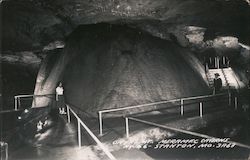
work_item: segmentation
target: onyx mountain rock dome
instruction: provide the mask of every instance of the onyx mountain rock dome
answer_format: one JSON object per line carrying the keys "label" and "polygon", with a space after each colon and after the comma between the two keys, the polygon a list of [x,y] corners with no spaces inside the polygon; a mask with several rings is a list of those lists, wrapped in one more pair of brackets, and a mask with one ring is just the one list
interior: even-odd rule
{"label": "onyx mountain rock dome", "polygon": [[72,33],[67,42],[64,51],[64,55],[75,55],[67,64],[62,75],[67,103],[81,108],[96,115],[96,111],[111,108],[116,108],[133,105],[177,98],[188,96],[204,94],[209,89],[204,81],[192,68],[184,59],[180,54],[179,46],[171,42],[154,37],[147,33],[126,26],[105,24],[80,26]]}

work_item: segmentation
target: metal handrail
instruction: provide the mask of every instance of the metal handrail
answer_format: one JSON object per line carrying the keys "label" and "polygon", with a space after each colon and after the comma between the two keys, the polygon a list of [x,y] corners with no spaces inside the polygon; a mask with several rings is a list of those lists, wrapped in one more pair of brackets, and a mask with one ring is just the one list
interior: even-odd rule
{"label": "metal handrail", "polygon": [[[77,120],[78,124],[78,144],[80,148],[81,146],[81,127],[82,125],[87,132],[94,140],[99,146],[103,151],[109,158],[109,159],[113,160],[117,160],[116,159],[109,151],[101,142],[87,126],[73,110],[74,109],[70,108],[68,104],[66,104],[67,112],[67,117],[69,124],[71,120],[70,113],[71,112]],[[15,100],[21,97],[21,98],[24,97],[36,97],[41,96],[54,95],[52,94],[46,94],[44,95],[23,95],[15,96]],[[17,110],[16,105],[15,106],[15,110]]]}
{"label": "metal handrail", "polygon": [[36,95],[32,94],[34,95],[29,94],[31,95],[26,94],[28,95],[17,95],[13,97],[20,98],[33,97],[45,96],[52,95],[56,95],[54,94],[48,94]]}
{"label": "metal handrail", "polygon": [[99,112],[103,113],[114,112],[118,111],[131,109],[143,107],[155,105],[167,103],[173,102],[177,102],[181,100],[193,100],[206,98],[215,97],[226,95],[228,94],[226,93],[220,93],[222,94],[212,95],[207,95],[199,96],[191,97],[181,98],[169,100],[160,101],[156,102],[149,103],[138,105],[131,106],[119,108],[108,109],[99,111]]}
{"label": "metal handrail", "polygon": [[[208,98],[221,96],[225,95],[229,95],[228,96],[230,102],[228,103],[231,104],[231,94],[229,93],[220,93],[222,94],[212,95],[206,95],[190,97],[181,98],[177,99],[169,100],[162,101],[149,103],[145,104],[130,106],[119,108],[108,109],[104,110],[98,111],[99,123],[99,133],[101,137],[103,134],[103,113],[107,113],[121,111],[132,109],[146,107],[156,105],[169,103],[174,102],[180,102],[181,111],[181,115],[185,114],[184,113],[184,101],[189,100],[194,100]],[[202,105],[203,104],[199,103],[201,110],[200,115],[202,118]]]}
{"label": "metal handrail", "polygon": [[[131,120],[141,123],[157,127],[170,130],[180,132],[186,134],[203,138],[212,139],[218,139],[218,138],[210,136],[203,134],[190,131],[182,129],[180,129],[164,125],[158,124],[153,122],[147,121],[132,117],[125,117],[125,123],[126,133],[126,137],[129,138],[129,120]],[[240,143],[232,141],[227,141],[227,143],[233,143],[238,146],[241,147],[245,148],[250,149],[250,146],[248,145],[247,145]]]}
{"label": "metal handrail", "polygon": [[18,110],[18,109],[21,104],[21,99],[19,98],[26,98],[33,97],[31,98],[41,97],[53,95],[56,95],[54,94],[48,94],[36,95],[32,94],[34,95],[29,94],[31,95],[27,94],[25,95],[18,95],[14,96],[14,110]]}
{"label": "metal handrail", "polygon": [[72,121],[70,119],[70,112],[72,113],[77,120],[78,126],[78,144],[80,148],[81,146],[81,126],[83,127],[92,138],[99,146],[103,151],[109,158],[109,159],[113,160],[117,160],[116,159],[111,153],[103,144],[94,134],[80,118],[73,110],[70,106],[66,104],[67,110],[67,114],[68,122]]}

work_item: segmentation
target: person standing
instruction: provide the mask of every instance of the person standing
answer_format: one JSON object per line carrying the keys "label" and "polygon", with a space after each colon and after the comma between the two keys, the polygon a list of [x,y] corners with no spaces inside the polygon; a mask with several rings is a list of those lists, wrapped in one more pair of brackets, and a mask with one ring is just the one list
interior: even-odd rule
{"label": "person standing", "polygon": [[66,114],[65,109],[65,104],[64,97],[63,93],[64,95],[64,91],[61,81],[56,89],[56,104],[59,109],[59,113],[62,114]]}
{"label": "person standing", "polygon": [[221,78],[218,77],[221,76],[217,73],[215,73],[215,77],[213,83],[213,94],[218,94],[220,91],[222,87],[222,82]]}
{"label": "person standing", "polygon": [[37,124],[37,132],[41,131],[43,128],[43,124],[41,120],[39,120]]}

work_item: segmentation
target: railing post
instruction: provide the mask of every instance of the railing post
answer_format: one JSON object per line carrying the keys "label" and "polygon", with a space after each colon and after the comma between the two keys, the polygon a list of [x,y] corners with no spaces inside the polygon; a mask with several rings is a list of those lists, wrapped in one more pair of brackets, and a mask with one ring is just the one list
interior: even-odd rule
{"label": "railing post", "polygon": [[80,149],[81,145],[81,126],[84,128],[91,137],[103,151],[109,158],[109,159],[114,160],[116,160],[116,158],[112,155],[108,149],[108,147],[103,145],[102,143],[96,136],[88,127],[79,117],[70,106],[67,105],[67,106],[70,110],[70,111],[75,118],[77,119],[78,127],[78,144]]}
{"label": "railing post", "polygon": [[34,107],[36,107],[36,97],[37,96],[33,95],[33,100],[34,98],[33,103],[34,101]]}
{"label": "railing post", "polygon": [[66,105],[67,113],[67,120],[69,124],[71,122],[70,111],[68,105]]}
{"label": "railing post", "polygon": [[206,63],[205,68],[205,72],[207,73],[209,69],[208,64],[209,63]]}
{"label": "railing post", "polygon": [[20,97],[16,98],[18,99],[18,109],[21,105]]}
{"label": "railing post", "polygon": [[102,112],[100,111],[98,112],[99,120],[99,135],[102,136],[103,136],[103,125],[102,116]]}
{"label": "railing post", "polygon": [[235,110],[237,110],[238,106],[238,100],[236,96],[234,101],[235,103]]}
{"label": "railing post", "polygon": [[229,92],[229,96],[228,103],[230,107],[231,105],[231,92]]}
{"label": "railing post", "polygon": [[199,104],[200,112],[200,116],[202,119],[203,113],[203,103],[201,102]]}
{"label": "railing post", "polygon": [[17,97],[15,95],[14,100],[14,106],[15,108],[13,109],[17,110]]}
{"label": "railing post", "polygon": [[6,151],[5,153],[6,155],[5,154],[6,160],[8,160],[8,144],[6,142]]}
{"label": "railing post", "polygon": [[126,134],[126,138],[129,138],[129,124],[128,119],[129,118],[125,117],[125,122]]}
{"label": "railing post", "polygon": [[179,99],[181,100],[181,116],[183,116],[184,112],[184,100],[183,99]]}
{"label": "railing post", "polygon": [[215,57],[215,68],[218,68],[217,61],[217,57]]}
{"label": "railing post", "polygon": [[219,70],[220,66],[220,60],[218,55],[217,57],[217,67]]}
{"label": "railing post", "polygon": [[218,58],[214,57],[214,65],[216,69],[217,67],[217,59]]}
{"label": "railing post", "polygon": [[81,128],[80,124],[81,126],[79,119],[77,117],[78,129],[78,145],[80,149],[81,147]]}

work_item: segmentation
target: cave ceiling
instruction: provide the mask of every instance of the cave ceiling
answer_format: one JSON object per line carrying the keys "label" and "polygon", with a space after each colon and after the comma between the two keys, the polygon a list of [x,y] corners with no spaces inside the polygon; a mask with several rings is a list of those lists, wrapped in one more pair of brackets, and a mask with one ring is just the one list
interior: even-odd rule
{"label": "cave ceiling", "polygon": [[65,38],[79,25],[84,24],[93,24],[102,22],[113,23],[124,23],[139,28],[157,36],[168,39],[171,33],[182,32],[188,32],[182,27],[191,26],[196,26],[201,27],[202,31],[206,31],[204,35],[205,39],[212,39],[218,36],[224,35],[237,37],[243,43],[249,44],[250,30],[250,6],[248,0],[6,0],[1,2],[2,30],[2,45],[3,51],[24,51],[41,50],[45,47],[54,42],[64,42]]}

